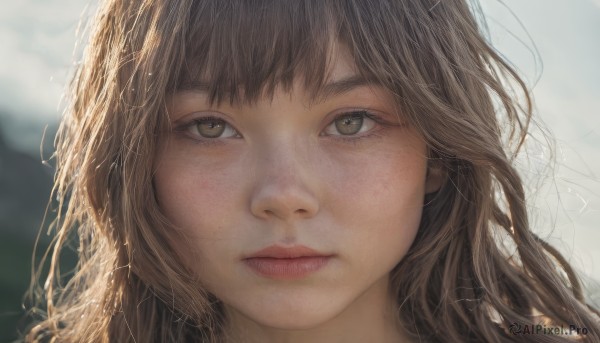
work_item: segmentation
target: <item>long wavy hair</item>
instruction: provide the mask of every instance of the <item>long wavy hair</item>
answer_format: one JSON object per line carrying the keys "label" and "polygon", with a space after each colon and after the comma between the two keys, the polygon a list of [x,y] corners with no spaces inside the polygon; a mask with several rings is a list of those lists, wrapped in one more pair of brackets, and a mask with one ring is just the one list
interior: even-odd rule
{"label": "long wavy hair", "polygon": [[[483,33],[477,4],[461,0],[444,1],[432,0],[103,0],[91,24],[89,42],[71,83],[67,106],[56,141],[56,173],[52,199],[57,199],[54,243],[48,257],[50,269],[33,277],[45,277],[44,288],[33,290],[45,314],[34,323],[26,336],[26,341],[89,342],[219,342],[224,318],[219,300],[199,286],[169,243],[170,225],[157,204],[153,188],[154,159],[164,133],[170,130],[166,102],[170,94],[199,80],[207,81],[210,100],[251,102],[281,86],[289,90],[296,79],[302,79],[304,87],[316,96],[322,90],[331,61],[331,45],[336,44],[346,47],[361,76],[388,89],[413,126],[418,130],[428,144],[430,172],[442,173],[445,181],[438,191],[426,197],[419,233],[405,258],[391,271],[391,286],[397,300],[397,321],[416,342],[450,342],[567,341],[568,337],[543,335],[515,336],[507,329],[513,324],[577,325],[588,329],[588,334],[579,338],[600,342],[600,327],[595,309],[586,305],[578,277],[563,257],[530,230],[522,182],[512,163],[528,132],[532,111],[528,89],[512,67],[492,48]],[[74,239],[80,258],[71,277],[64,279],[59,269],[60,255]]]}

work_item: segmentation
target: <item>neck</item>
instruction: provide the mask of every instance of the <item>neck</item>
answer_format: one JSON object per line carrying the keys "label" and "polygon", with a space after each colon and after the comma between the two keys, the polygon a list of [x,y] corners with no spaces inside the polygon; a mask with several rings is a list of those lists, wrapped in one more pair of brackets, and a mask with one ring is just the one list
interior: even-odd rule
{"label": "neck", "polygon": [[225,341],[250,343],[259,342],[283,342],[287,343],[306,342],[325,342],[329,343],[346,342],[408,342],[398,325],[396,311],[396,301],[389,293],[388,278],[386,277],[356,299],[338,315],[316,326],[300,330],[293,330],[282,328],[267,327],[256,322],[237,311],[226,306],[228,321],[225,328]]}

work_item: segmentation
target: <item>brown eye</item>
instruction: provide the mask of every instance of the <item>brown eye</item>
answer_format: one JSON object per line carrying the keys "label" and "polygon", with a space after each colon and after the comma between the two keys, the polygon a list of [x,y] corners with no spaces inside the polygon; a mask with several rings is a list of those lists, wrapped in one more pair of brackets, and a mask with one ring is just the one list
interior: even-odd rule
{"label": "brown eye", "polygon": [[363,125],[364,117],[360,114],[352,114],[343,116],[335,120],[335,125],[338,132],[343,135],[353,135],[359,132]]}

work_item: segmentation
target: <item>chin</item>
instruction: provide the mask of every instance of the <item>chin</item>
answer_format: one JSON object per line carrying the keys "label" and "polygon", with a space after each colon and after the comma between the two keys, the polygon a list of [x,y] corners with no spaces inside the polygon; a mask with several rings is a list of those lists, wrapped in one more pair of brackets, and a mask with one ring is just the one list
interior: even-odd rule
{"label": "chin", "polygon": [[298,303],[290,302],[286,302],[286,304],[273,304],[274,306],[269,306],[255,307],[248,311],[243,311],[245,317],[259,325],[281,330],[308,330],[319,326],[335,318],[343,311],[344,307],[342,304],[323,303],[312,303],[302,302]]}
{"label": "chin", "polygon": [[259,318],[250,318],[259,325],[275,329],[288,331],[305,330],[313,329],[322,325],[336,316],[319,313],[314,313],[313,313],[280,315],[282,314],[272,315],[268,316],[264,314]]}

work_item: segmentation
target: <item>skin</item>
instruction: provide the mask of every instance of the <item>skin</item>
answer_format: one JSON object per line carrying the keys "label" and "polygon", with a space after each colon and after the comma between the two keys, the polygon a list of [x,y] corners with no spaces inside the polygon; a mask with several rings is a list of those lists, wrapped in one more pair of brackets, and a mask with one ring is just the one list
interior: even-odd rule
{"label": "skin", "polygon": [[[168,107],[173,129],[158,156],[154,187],[161,209],[178,230],[173,235],[183,260],[197,274],[201,284],[223,302],[228,320],[225,330],[228,340],[238,342],[406,342],[393,316],[395,302],[388,289],[389,273],[406,254],[414,239],[420,222],[424,195],[440,186],[438,180],[427,176],[426,143],[404,119],[385,90],[374,85],[362,84],[314,102],[299,85],[290,92],[276,91],[273,98],[264,98],[253,104],[209,104],[206,94],[200,90],[175,93]],[[333,256],[323,268],[299,280],[276,280],[258,275],[242,261],[244,257],[274,244],[288,246],[300,244]],[[334,124],[337,115],[366,108],[381,118],[385,125],[364,119],[361,132],[344,137]],[[220,138],[204,138],[192,120],[208,115],[222,119],[231,125]],[[355,67],[341,56],[333,65],[329,80],[333,83],[356,76]]]}

